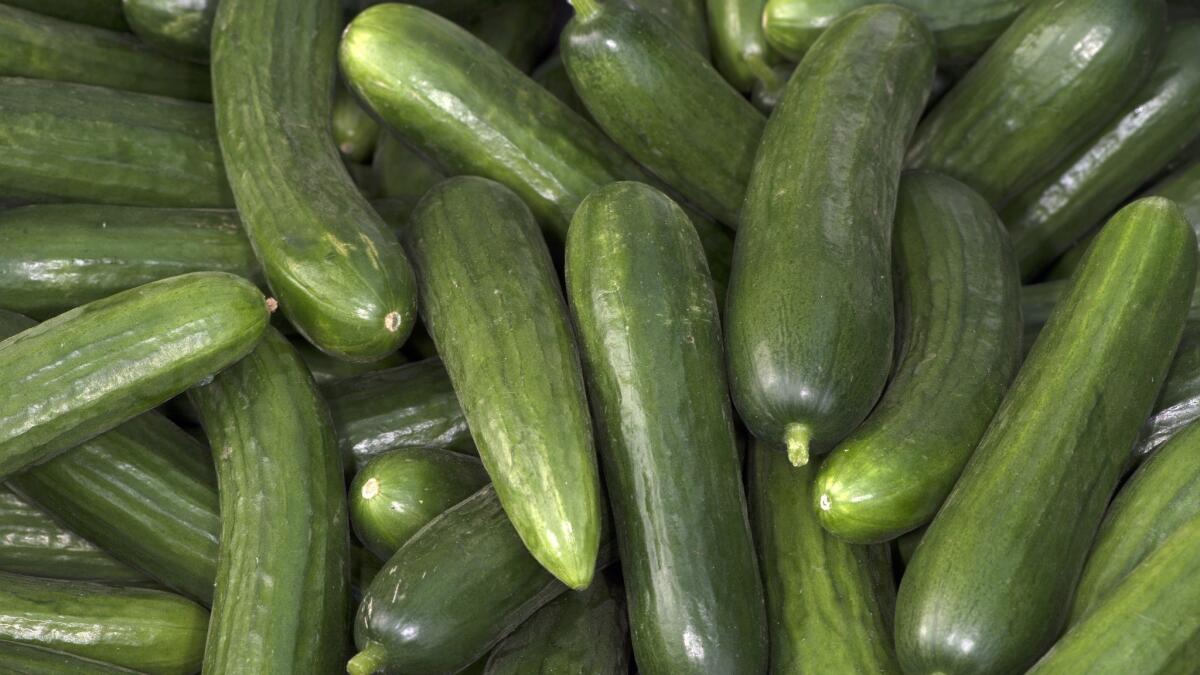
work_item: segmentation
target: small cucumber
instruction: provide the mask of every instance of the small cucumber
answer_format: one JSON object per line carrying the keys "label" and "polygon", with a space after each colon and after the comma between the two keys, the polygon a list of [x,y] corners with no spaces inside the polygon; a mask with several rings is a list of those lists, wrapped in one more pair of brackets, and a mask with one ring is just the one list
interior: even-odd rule
{"label": "small cucumber", "polygon": [[332,126],[334,140],[343,158],[351,162],[364,162],[370,159],[375,149],[380,130],[378,123],[365,111],[347,90],[339,85],[334,98],[332,117]]}
{"label": "small cucumber", "polygon": [[124,17],[121,0],[3,0],[3,4],[21,8],[68,21],[120,31],[125,31],[129,29]]}
{"label": "small cucumber", "polygon": [[136,671],[90,659],[86,659],[62,652],[0,639],[0,675],[138,675]]}
{"label": "small cucumber", "polygon": [[775,89],[779,85],[771,66],[780,58],[767,42],[762,26],[762,15],[766,0],[706,0],[709,35],[714,64],[731,85],[739,91],[745,93],[750,92],[756,81],[763,81]]}
{"label": "small cucumber", "polygon": [[191,61],[203,63],[208,61],[212,28],[218,0],[122,0],[123,12],[130,29],[146,43],[170,55]]}

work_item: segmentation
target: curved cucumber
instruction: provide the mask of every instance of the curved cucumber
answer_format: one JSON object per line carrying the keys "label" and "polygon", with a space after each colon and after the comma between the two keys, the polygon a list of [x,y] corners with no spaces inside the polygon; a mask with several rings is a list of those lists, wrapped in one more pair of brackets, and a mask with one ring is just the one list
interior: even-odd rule
{"label": "curved cucumber", "polygon": [[3,0],[2,4],[21,8],[67,21],[120,31],[129,30],[123,14],[122,0]]}
{"label": "curved cucumber", "polygon": [[[825,452],[856,428],[871,410],[884,387],[891,366],[894,325],[891,274],[891,231],[904,149],[924,105],[934,74],[932,40],[911,11],[881,4],[848,14],[825,33],[791,78],[783,98],[767,125],[751,178],[735,247],[727,310],[730,381],[734,404],[752,434],[773,444],[785,443],[794,464],[806,463],[809,452]],[[794,273],[801,264],[806,274]]]}
{"label": "curved cucumber", "polygon": [[172,56],[203,63],[208,61],[212,29],[218,0],[122,0],[123,12],[130,29],[146,43]]}
{"label": "curved cucumber", "polygon": [[375,149],[380,130],[378,123],[365,111],[348,91],[339,86],[335,94],[332,113],[332,127],[334,140],[343,158],[351,162],[364,162],[370,158]]}
{"label": "curved cucumber", "polygon": [[343,168],[330,129],[336,44],[341,17],[338,0],[221,0],[214,31],[212,68],[217,127],[223,154],[242,221],[283,313],[307,339],[326,352],[347,360],[372,361],[396,351],[409,334],[416,315],[416,283],[404,253]]}
{"label": "curved cucumber", "polygon": [[950,491],[993,416],[1020,362],[1022,329],[1019,279],[1013,252],[1002,223],[984,199],[956,180],[930,172],[910,172],[901,179],[893,247],[896,290],[898,359],[883,397],[864,423],[834,450],[817,475],[814,506],[825,529],[853,542],[887,541],[930,521]]}
{"label": "curved cucumber", "polygon": [[627,591],[633,650],[642,673],[725,673],[765,671],[767,661],[766,629],[761,587],[748,522],[725,377],[718,310],[700,244],[685,213],[661,192],[639,183],[621,182],[600,188],[583,201],[573,219],[566,249],[566,279],[585,369]]}
{"label": "curved cucumber", "polygon": [[641,7],[655,15],[662,22],[673,29],[684,42],[708,61],[710,56],[710,50],[705,0],[634,0]]}
{"label": "curved cucumber", "polygon": [[767,41],[762,28],[762,14],[766,0],[706,0],[706,5],[710,42],[714,64],[731,85],[743,93],[750,92],[756,81],[762,81],[777,89],[779,84],[771,67],[779,58]]}
{"label": "curved cucumber", "polygon": [[90,659],[86,659],[62,652],[0,639],[0,675],[138,675],[136,671]]}
{"label": "curved cucumber", "polygon": [[1160,52],[1165,26],[1165,6],[1161,0],[1037,0],[1019,17],[925,117],[909,149],[909,164],[950,174],[978,191],[998,208],[1064,160],[1114,118],[1152,70]]}
{"label": "curved cucumber", "polygon": [[961,478],[927,531],[900,585],[896,630],[898,654],[905,671],[971,673],[1020,671],[1045,652],[1063,627],[1087,552],[1141,425],[1146,418],[1178,344],[1196,276],[1196,240],[1177,207],[1163,198],[1149,198],[1131,204],[1110,220],[1033,347]]}

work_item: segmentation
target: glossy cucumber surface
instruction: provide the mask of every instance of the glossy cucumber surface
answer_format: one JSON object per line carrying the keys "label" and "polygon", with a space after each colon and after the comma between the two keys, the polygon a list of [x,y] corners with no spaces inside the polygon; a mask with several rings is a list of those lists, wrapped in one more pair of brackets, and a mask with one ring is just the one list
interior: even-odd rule
{"label": "glossy cucumber surface", "polygon": [[212,27],[216,12],[217,0],[122,0],[123,12],[131,30],[148,44],[172,56],[198,62],[208,62]]}

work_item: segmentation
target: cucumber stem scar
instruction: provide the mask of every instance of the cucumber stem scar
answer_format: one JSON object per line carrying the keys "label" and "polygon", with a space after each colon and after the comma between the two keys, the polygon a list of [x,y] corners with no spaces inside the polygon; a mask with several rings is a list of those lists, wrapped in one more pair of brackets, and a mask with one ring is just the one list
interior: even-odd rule
{"label": "cucumber stem scar", "polygon": [[797,468],[805,465],[809,462],[809,445],[811,437],[811,431],[807,425],[796,423],[791,423],[785,429],[785,441],[789,462]]}

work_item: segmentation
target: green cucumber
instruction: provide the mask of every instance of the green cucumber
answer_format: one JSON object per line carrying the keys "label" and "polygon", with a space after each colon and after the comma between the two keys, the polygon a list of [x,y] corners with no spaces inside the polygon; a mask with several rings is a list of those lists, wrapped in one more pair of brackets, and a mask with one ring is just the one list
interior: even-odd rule
{"label": "green cucumber", "polygon": [[380,455],[370,461],[356,474],[349,491],[349,512],[354,531],[366,548],[383,560],[387,560],[424,525],[443,512],[469,496],[489,482],[486,471],[476,458],[444,450],[421,448],[413,448]]}
{"label": "green cucumber", "polygon": [[930,172],[911,172],[901,179],[893,245],[897,317],[897,361],[884,395],[867,420],[834,450],[817,475],[813,504],[825,529],[847,540],[861,543],[887,541],[929,522],[950,491],[993,416],[1020,362],[1022,329],[1019,279],[1015,257],[1002,223],[983,197],[954,179]]}
{"label": "green cucumber", "polygon": [[131,30],[148,44],[170,55],[187,60],[203,63],[208,61],[212,27],[216,12],[217,0],[123,0],[123,14]]}
{"label": "green cucumber", "polygon": [[1031,665],[1054,641],[1068,617],[1069,605],[1089,548],[1143,420],[1147,417],[1180,339],[1196,275],[1196,239],[1177,207],[1166,199],[1148,198],[1129,205],[1110,220],[1038,339],[958,483],[925,534],[899,588],[896,635],[899,659],[907,672],[985,673],[1018,671]]}
{"label": "green cucumber", "polygon": [[562,57],[575,89],[601,128],[633,157],[692,202],[725,224],[736,226],[765,118],[699,54],[685,45],[672,28],[638,5],[620,0],[572,0],[577,14],[564,30],[561,40]]}
{"label": "green cucumber", "polygon": [[756,80],[766,82],[773,88],[778,88],[779,84],[771,67],[780,58],[767,42],[762,26],[762,15],[766,0],[706,0],[707,18],[713,61],[717,68],[733,87],[744,93],[751,91]]}
{"label": "green cucumber", "polygon": [[397,350],[409,334],[416,314],[416,283],[404,253],[344,169],[333,140],[330,124],[340,7],[337,0],[221,0],[214,29],[212,65],[216,121],[222,152],[243,224],[285,317],[308,339],[328,354],[355,361],[375,361]]}
{"label": "green cucumber", "polygon": [[2,4],[21,8],[68,21],[120,31],[128,30],[122,7],[122,0],[3,0]]}
{"label": "green cucumber", "polygon": [[560,54],[557,52],[548,58],[532,72],[531,78],[565,104],[572,110],[590,122],[594,122],[586,107],[574,89]]}
{"label": "green cucumber", "polygon": [[331,382],[402,365],[406,362],[405,357],[397,351],[379,360],[367,363],[348,361],[324,353],[305,340],[293,337],[292,344],[316,382],[320,385],[327,384]]}
{"label": "green cucumber", "polygon": [[707,10],[705,0],[633,0],[641,7],[656,16],[665,24],[671,27],[684,42],[708,61],[710,56],[710,49],[706,14]]}
{"label": "green cucumber", "polygon": [[1167,162],[1200,133],[1196,120],[1200,115],[1200,19],[1171,25],[1161,59],[1147,82],[1124,108],[1124,112],[1084,147],[1011,201],[1001,214],[1012,235],[1024,278],[1032,279],[1164,167]]}
{"label": "green cucumber", "polygon": [[207,70],[201,66],[180,61],[161,55],[130,34],[73,23],[0,3],[0,39],[6,47],[0,53],[0,75],[72,82],[198,101],[212,100]]}
{"label": "green cucumber", "polygon": [[1200,156],[1189,162],[1150,188],[1147,194],[1161,196],[1174,200],[1181,208],[1194,229],[1200,231]]}
{"label": "green cucumber", "polygon": [[592,433],[578,352],[557,275],[544,240],[528,208],[512,191],[493,181],[477,177],[460,177],[447,180],[429,191],[416,208],[403,239],[419,273],[422,320],[433,337],[459,399],[483,461],[510,518],[532,555],[565,584],[577,589],[588,587],[595,568],[601,518],[600,493]]}
{"label": "green cucumber", "polygon": [[1035,0],[924,119],[909,149],[909,164],[949,174],[979,191],[996,208],[1003,205],[1072,154],[1112,120],[1151,72],[1164,41],[1165,7],[1162,0]]}
{"label": "green cucumber", "polygon": [[[883,390],[891,366],[894,325],[891,274],[891,231],[904,149],[925,103],[934,74],[932,39],[913,13],[901,7],[879,5],[851,12],[826,31],[792,76],[782,101],[768,122],[750,181],[734,251],[726,320],[731,391],[736,408],[752,434],[775,445],[785,444],[794,464],[804,464],[810,452],[825,452],[856,428],[871,410]],[[798,264],[807,272],[795,274]]]}
{"label": "green cucumber", "polygon": [[556,0],[504,0],[464,24],[471,33],[492,47],[506,59],[523,72],[530,72],[556,37]]}
{"label": "green cucumber", "polygon": [[590,394],[629,603],[629,618],[636,661],[643,674],[757,672],[767,668],[767,647],[763,600],[741,485],[733,422],[724,374],[719,315],[702,249],[686,214],[664,194],[641,183],[619,182],[600,188],[585,199],[573,218],[566,250],[566,281]]}
{"label": "green cucumber", "polygon": [[138,675],[136,671],[89,659],[85,659],[62,652],[0,639],[0,675]]}
{"label": "green cucumber", "polygon": [[380,134],[372,161],[371,169],[378,197],[385,199],[402,198],[415,202],[432,186],[444,179],[443,173],[428,160],[385,128]]}
{"label": "green cucumber", "polygon": [[349,532],[341,466],[329,413],[301,359],[279,333],[271,328],[251,355],[188,393],[201,418],[213,451],[220,489],[221,535],[212,616],[204,656],[205,673],[341,673],[348,607]]}
{"label": "green cucumber", "polygon": [[487,675],[525,675],[531,673],[575,673],[591,675],[625,675],[629,672],[626,617],[624,611],[625,599],[621,587],[600,575],[587,591],[563,594],[548,604],[495,647],[488,658],[483,673]]}
{"label": "green cucumber", "polygon": [[380,131],[379,125],[359,104],[347,90],[339,86],[335,95],[332,116],[332,126],[334,140],[343,158],[350,162],[362,163],[370,159],[375,149]]}
{"label": "green cucumber", "polygon": [[189,675],[199,670],[209,616],[204,608],[180,596],[156,590],[114,587],[86,582],[44,579],[0,573],[0,640],[41,647],[154,675]]}
{"label": "green cucumber", "polygon": [[23,202],[73,202],[182,207],[217,207],[233,205],[228,187],[213,124],[212,105],[73,83],[0,77],[0,135],[6,148],[0,155],[0,200]]}
{"label": "green cucumber", "polygon": [[266,327],[268,314],[263,295],[246,280],[220,272],[198,272],[156,281],[79,307],[0,342],[0,371],[7,386],[23,395],[0,398],[0,478],[68,449],[168,400],[201,379],[239,360],[252,349]]}
{"label": "green cucumber", "polygon": [[748,489],[760,563],[765,584],[770,636],[771,673],[900,673],[891,641],[891,615],[895,590],[887,545],[862,546],[849,544],[825,532],[811,507],[816,466],[793,468],[782,453],[760,441],[754,441],[750,451]]}

